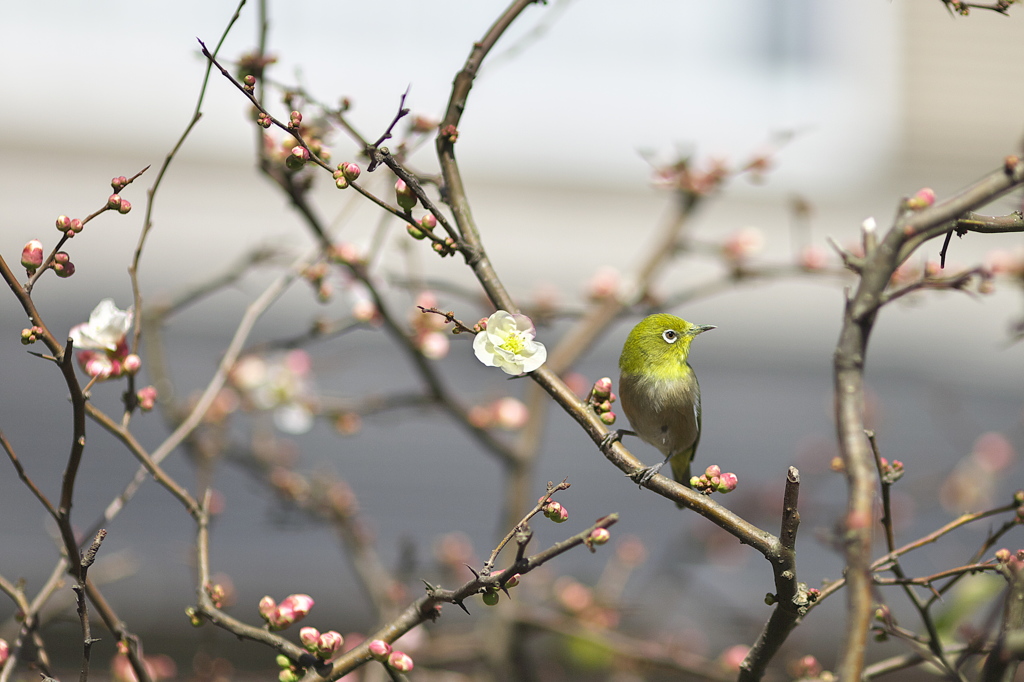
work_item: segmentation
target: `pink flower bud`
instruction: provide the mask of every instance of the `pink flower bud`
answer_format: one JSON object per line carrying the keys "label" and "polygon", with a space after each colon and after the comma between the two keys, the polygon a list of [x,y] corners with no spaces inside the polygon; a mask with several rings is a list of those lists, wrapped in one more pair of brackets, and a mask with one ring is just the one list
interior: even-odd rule
{"label": "pink flower bud", "polygon": [[330,631],[321,634],[318,643],[318,655],[324,659],[329,659],[339,652],[344,642],[343,636],[339,633],[335,631]]}
{"label": "pink flower bud", "polygon": [[929,207],[935,203],[936,197],[934,190],[926,187],[919,190],[914,196],[907,200],[906,205],[909,210],[920,210]]}
{"label": "pink flower bud", "polygon": [[428,213],[422,216],[418,222],[420,226],[425,230],[429,231],[436,227],[437,223],[437,220],[433,213]]}
{"label": "pink flower bud", "polygon": [[596,397],[604,399],[608,398],[610,396],[612,388],[612,380],[608,377],[604,377],[597,380],[593,387],[593,392]]}
{"label": "pink flower bud", "polygon": [[115,210],[119,210],[121,205],[121,200],[120,196],[116,192],[108,197],[107,208]]}
{"label": "pink flower bud", "polygon": [[304,648],[311,652],[315,652],[319,642],[320,637],[320,633],[316,628],[310,627],[304,627],[300,629],[299,638],[301,643]]}
{"label": "pink flower bud", "polygon": [[511,397],[507,397],[498,400],[493,407],[497,425],[502,429],[511,430],[522,428],[526,423],[529,417],[529,413],[527,407],[519,400]]}
{"label": "pink flower bud", "polygon": [[85,355],[83,367],[87,375],[97,379],[107,379],[113,372],[113,365],[105,358],[97,354],[87,351],[80,354],[79,360],[82,361]]}
{"label": "pink flower bud", "polygon": [[141,358],[136,354],[129,354],[124,358],[123,365],[124,371],[130,374],[135,374],[141,367]]}
{"label": "pink flower bud", "polygon": [[510,588],[515,587],[520,583],[521,575],[517,573],[509,578],[504,584],[506,588]]}
{"label": "pink flower bud", "polygon": [[[75,265],[66,259],[63,261],[57,261],[55,257],[55,261],[53,267],[55,273],[62,278],[67,278],[72,276],[75,272]],[[67,257],[66,252],[63,256]]]}
{"label": "pink flower bud", "polygon": [[81,220],[76,218],[77,219],[72,219],[70,227],[70,232],[76,234],[82,231],[83,227],[83,224]]}
{"label": "pink flower bud", "polygon": [[119,213],[123,215],[129,213],[132,207],[131,203],[128,200],[122,199],[120,205],[118,209]]}
{"label": "pink flower bud", "polygon": [[71,227],[72,221],[68,216],[64,215],[60,215],[56,220],[56,226],[59,231],[63,232],[67,232]]}
{"label": "pink flower bud", "polygon": [[808,271],[815,271],[823,269],[827,265],[828,259],[828,253],[823,249],[816,246],[810,245],[801,250],[798,259],[798,263],[801,268]]}
{"label": "pink flower bud", "polygon": [[296,111],[291,111],[289,117],[290,125],[293,127],[297,127],[301,124],[302,120],[302,116],[300,112]]}
{"label": "pink flower bud", "polygon": [[345,178],[350,182],[355,180],[359,177],[361,170],[357,164],[350,162],[346,162],[341,165],[340,168],[343,172]]}
{"label": "pink flower bud", "polygon": [[143,411],[149,411],[153,409],[158,395],[157,389],[153,386],[148,386],[139,390],[136,395],[139,407]]}
{"label": "pink flower bud", "polygon": [[380,639],[370,641],[368,648],[369,652],[374,659],[381,661],[386,660],[393,650],[390,644]]}
{"label": "pink flower bud", "polygon": [[128,179],[124,176],[119,176],[111,179],[111,185],[114,192],[118,192],[128,185]]}
{"label": "pink flower bud", "polygon": [[272,124],[271,117],[261,112],[258,115],[256,120],[258,125],[265,129],[269,128]]}
{"label": "pink flower bud", "polygon": [[408,672],[412,670],[414,666],[411,657],[400,651],[393,651],[388,658],[388,665],[396,670],[403,672]]}
{"label": "pink flower bud", "polygon": [[259,601],[258,610],[261,616],[262,617],[269,622],[271,616],[273,615],[277,608],[276,602],[269,596],[265,596]]}
{"label": "pink flower bud", "polygon": [[39,240],[31,240],[24,246],[21,258],[21,264],[28,270],[30,275],[34,273],[42,264],[44,257],[42,245]]}
{"label": "pink flower bud", "polygon": [[246,87],[250,89],[254,88],[255,84],[256,84],[256,80],[255,76],[251,74],[248,74],[244,77],[243,82]]}
{"label": "pink flower bud", "polygon": [[602,545],[607,543],[610,538],[610,532],[605,528],[598,528],[590,533],[590,542],[595,545]]}
{"label": "pink flower bud", "polygon": [[762,233],[756,228],[744,228],[730,236],[726,241],[723,247],[724,255],[729,259],[735,262],[743,261],[761,250],[764,240]]}
{"label": "pink flower bud", "polygon": [[587,295],[592,300],[601,300],[613,297],[617,294],[620,284],[620,276],[617,270],[609,266],[604,266],[599,269],[590,280],[587,285]]}
{"label": "pink flower bud", "polygon": [[396,201],[402,209],[409,211],[416,206],[417,198],[413,192],[403,180],[399,179],[395,185]]}
{"label": "pink flower bud", "polygon": [[718,465],[712,464],[707,467],[705,471],[705,475],[709,478],[715,477],[721,475],[721,470]]}
{"label": "pink flower bud", "polygon": [[719,493],[727,493],[735,490],[738,484],[738,477],[733,473],[728,472],[721,474],[716,488]]}
{"label": "pink flower bud", "polygon": [[308,614],[315,603],[313,599],[308,595],[304,594],[293,594],[285,598],[278,607],[282,612],[288,612],[292,614],[296,620],[304,617]]}
{"label": "pink flower bud", "polygon": [[607,411],[609,412],[604,412],[599,415],[599,418],[602,423],[609,426],[614,424],[617,418],[615,412]]}

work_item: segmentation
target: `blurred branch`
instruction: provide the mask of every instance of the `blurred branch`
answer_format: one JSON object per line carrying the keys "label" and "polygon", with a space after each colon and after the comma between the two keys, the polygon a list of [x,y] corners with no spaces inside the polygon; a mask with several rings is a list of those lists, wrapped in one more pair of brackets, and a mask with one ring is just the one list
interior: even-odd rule
{"label": "blurred branch", "polygon": [[865,644],[874,603],[870,568],[875,470],[873,458],[865,435],[863,374],[867,345],[878,311],[884,300],[884,293],[896,268],[921,244],[952,229],[949,224],[1024,183],[1024,163],[1017,159],[1015,165],[1006,164],[971,187],[949,199],[918,210],[903,209],[882,241],[874,245],[868,243],[857,289],[847,300],[842,329],[834,358],[834,375],[838,437],[849,489],[849,497],[844,525],[845,553],[847,562],[848,608],[843,655],[837,670],[841,680],[858,680],[863,672]]}

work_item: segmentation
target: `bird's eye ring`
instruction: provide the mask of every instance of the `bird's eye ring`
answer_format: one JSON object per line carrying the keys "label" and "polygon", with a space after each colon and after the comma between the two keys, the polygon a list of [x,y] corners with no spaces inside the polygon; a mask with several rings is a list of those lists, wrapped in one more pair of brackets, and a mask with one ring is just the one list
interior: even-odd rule
{"label": "bird's eye ring", "polygon": [[662,337],[667,343],[672,344],[676,342],[679,338],[679,334],[675,330],[669,329],[662,332]]}

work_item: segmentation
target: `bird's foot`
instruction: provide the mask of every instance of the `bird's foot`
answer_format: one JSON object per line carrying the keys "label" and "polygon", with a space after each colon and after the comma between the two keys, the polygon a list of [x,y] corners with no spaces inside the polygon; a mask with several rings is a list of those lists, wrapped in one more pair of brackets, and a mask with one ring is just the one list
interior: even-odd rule
{"label": "bird's foot", "polygon": [[625,475],[627,476],[640,486],[646,485],[660,470],[664,464],[664,461],[661,464],[645,467]]}
{"label": "bird's foot", "polygon": [[600,448],[604,450],[614,443],[620,441],[624,435],[636,435],[633,431],[622,429],[616,429],[618,430],[611,431],[605,435],[600,444]]}

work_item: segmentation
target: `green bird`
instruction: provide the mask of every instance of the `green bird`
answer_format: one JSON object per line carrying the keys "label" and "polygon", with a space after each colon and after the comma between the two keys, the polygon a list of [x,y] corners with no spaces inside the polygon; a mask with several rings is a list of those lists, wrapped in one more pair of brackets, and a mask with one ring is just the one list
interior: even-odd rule
{"label": "green bird", "polygon": [[715,327],[711,325],[695,325],[671,314],[654,314],[645,318],[633,328],[625,342],[619,362],[620,370],[619,395],[622,408],[634,431],[618,430],[611,438],[617,439],[626,434],[633,434],[658,449],[665,458],[660,464],[644,468],[630,475],[638,484],[644,485],[667,463],[671,462],[673,479],[689,487],[690,469],[701,435],[701,404],[698,380],[688,360],[691,343],[696,336]]}

